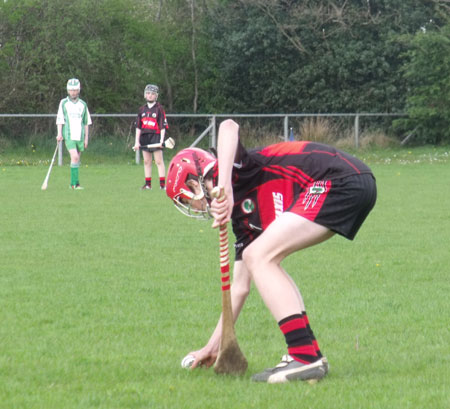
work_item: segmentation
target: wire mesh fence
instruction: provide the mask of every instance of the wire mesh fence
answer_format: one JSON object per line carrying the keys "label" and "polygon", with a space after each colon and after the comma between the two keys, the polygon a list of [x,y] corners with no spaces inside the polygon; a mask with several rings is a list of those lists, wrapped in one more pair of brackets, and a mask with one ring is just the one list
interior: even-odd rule
{"label": "wire mesh fence", "polygon": [[[175,139],[178,149],[194,145],[204,149],[216,146],[216,133],[220,122],[226,118],[232,118],[240,123],[240,133],[244,144],[250,148],[288,140],[311,140],[335,145],[339,147],[359,148],[372,144],[382,145],[385,139],[398,139],[403,136],[395,134],[393,122],[405,114],[369,113],[303,113],[301,114],[167,114],[169,125],[167,135]],[[0,114],[0,153],[12,148],[23,146],[38,146],[48,149],[54,146],[56,134],[55,114]],[[93,123],[90,129],[90,142],[93,148],[105,153],[129,153],[134,144],[136,114],[91,114]]]}

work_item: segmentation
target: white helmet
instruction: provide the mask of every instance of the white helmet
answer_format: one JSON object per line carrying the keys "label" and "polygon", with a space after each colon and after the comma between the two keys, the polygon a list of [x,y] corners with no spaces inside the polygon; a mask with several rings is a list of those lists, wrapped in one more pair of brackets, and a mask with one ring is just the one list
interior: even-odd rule
{"label": "white helmet", "polygon": [[72,90],[80,90],[80,82],[78,79],[74,78],[70,79],[69,79],[67,83],[67,91]]}

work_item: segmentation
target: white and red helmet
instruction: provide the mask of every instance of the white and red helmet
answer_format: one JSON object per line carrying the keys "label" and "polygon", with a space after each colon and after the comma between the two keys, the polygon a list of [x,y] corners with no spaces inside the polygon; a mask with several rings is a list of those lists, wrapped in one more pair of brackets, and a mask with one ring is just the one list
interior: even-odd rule
{"label": "white and red helmet", "polygon": [[[166,180],[166,192],[168,197],[172,199],[175,205],[182,213],[191,217],[203,219],[210,218],[209,209],[199,210],[193,209],[188,203],[194,200],[200,200],[208,196],[204,183],[204,178],[216,163],[216,158],[210,153],[198,148],[186,148],[177,153],[170,162]],[[194,179],[198,181],[202,189],[202,193],[196,194],[188,187],[186,183],[188,179]]]}

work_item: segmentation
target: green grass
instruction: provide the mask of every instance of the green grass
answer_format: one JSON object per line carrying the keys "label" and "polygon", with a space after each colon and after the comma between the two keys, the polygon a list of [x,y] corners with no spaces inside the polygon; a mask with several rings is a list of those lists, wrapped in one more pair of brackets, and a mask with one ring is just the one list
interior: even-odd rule
{"label": "green grass", "polygon": [[328,377],[313,387],[307,384],[267,385],[250,383],[251,374],[276,363],[285,350],[283,337],[256,292],[252,292],[236,327],[239,343],[250,364],[245,377],[216,376],[212,370],[187,371],[180,368],[182,356],[206,343],[220,313],[217,231],[210,229],[210,223],[191,220],[178,213],[161,190],[140,191],[144,169],[133,164],[134,155],[96,160],[94,152],[86,152],[80,174],[85,191],[70,191],[68,166],[54,167],[47,192],[39,190],[48,168],[49,153],[14,166],[15,153],[0,158],[0,408],[84,409],[97,408],[217,408],[437,408],[450,408],[450,340],[449,327],[450,157],[446,148],[421,148],[405,150],[360,152],[376,173],[379,193],[378,203],[353,243],[339,237],[290,257],[284,263],[303,293],[312,324],[320,345],[332,365]]}

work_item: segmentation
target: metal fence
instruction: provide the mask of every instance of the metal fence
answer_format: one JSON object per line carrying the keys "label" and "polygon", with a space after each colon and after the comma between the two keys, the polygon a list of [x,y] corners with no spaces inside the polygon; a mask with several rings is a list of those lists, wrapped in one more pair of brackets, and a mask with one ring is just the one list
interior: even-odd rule
{"label": "metal fence", "polygon": [[[390,117],[401,117],[406,115],[402,113],[309,113],[285,114],[282,113],[278,114],[167,114],[167,118],[185,118],[205,120],[204,129],[189,146],[195,146],[201,142],[205,137],[209,137],[209,146],[216,147],[217,143],[217,137],[216,132],[218,124],[221,119],[230,118],[236,119],[241,118],[266,118],[280,119],[281,134],[284,141],[288,141],[292,135],[292,127],[290,126],[294,119],[305,118],[345,118],[353,122],[354,142],[355,149],[358,149],[360,145],[360,122],[361,118]],[[0,118],[56,118],[56,114],[0,114]],[[136,114],[90,114],[94,118],[128,118],[132,119],[136,118]],[[58,163],[61,167],[63,158],[61,143],[58,155]],[[136,153],[136,163],[139,163],[140,159],[139,150]]]}

